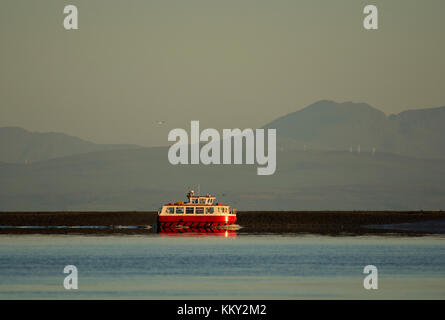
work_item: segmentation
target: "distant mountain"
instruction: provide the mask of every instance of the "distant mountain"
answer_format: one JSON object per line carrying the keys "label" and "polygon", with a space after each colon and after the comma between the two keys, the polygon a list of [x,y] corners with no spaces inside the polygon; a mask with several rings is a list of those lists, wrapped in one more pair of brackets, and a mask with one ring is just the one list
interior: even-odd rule
{"label": "distant mountain", "polygon": [[159,147],[95,152],[37,162],[29,164],[0,164],[0,211],[65,210],[156,210],[163,203],[184,200],[186,191],[190,188],[196,189],[199,183],[202,192],[215,194],[222,203],[230,203],[240,210],[433,210],[445,209],[445,161],[420,159],[383,153],[371,154],[365,151],[360,154],[336,151],[299,151],[277,152],[277,172],[271,176],[256,176],[256,165],[170,165],[167,157],[168,149]]}
{"label": "distant mountain", "polygon": [[[59,133],[32,133],[20,128],[0,128],[0,211],[69,210],[156,210],[162,203],[182,200],[187,190],[200,184],[202,191],[215,194],[220,202],[227,202],[242,210],[445,210],[445,146],[444,141],[445,107],[432,109],[412,110],[389,116],[366,104],[320,101],[301,110],[277,119],[264,127],[277,129],[279,144],[277,155],[277,170],[273,176],[260,176],[256,174],[257,165],[173,165],[168,162],[168,147],[146,148],[129,145],[99,145]],[[355,151],[360,143],[361,153]],[[351,145],[355,152],[348,152]],[[378,152],[370,152],[374,146]],[[305,143],[308,150],[302,151]]]}
{"label": "distant mountain", "polygon": [[134,145],[129,145],[97,144],[61,133],[46,132],[46,133],[31,132],[18,127],[0,127],[0,162],[19,163],[27,163],[83,153],[106,150],[129,149],[133,149],[139,147]]}
{"label": "distant mountain", "polygon": [[395,148],[394,152],[401,154],[413,155],[421,157],[445,157],[445,105],[444,107],[415,110],[410,110],[402,112],[397,115],[393,115],[389,117],[389,121],[394,123],[397,131],[397,139],[395,143]]}
{"label": "distant mountain", "polygon": [[303,109],[279,118],[264,126],[264,128],[276,128],[280,147],[285,150],[303,150],[305,144],[307,149],[330,150],[356,150],[359,144],[362,150],[370,151],[375,147],[377,151],[389,152],[404,155],[427,158],[445,158],[445,136],[443,132],[445,125],[445,107],[405,111],[397,115],[392,115],[388,117],[382,112],[368,104],[347,102],[341,103],[325,100],[314,103]]}

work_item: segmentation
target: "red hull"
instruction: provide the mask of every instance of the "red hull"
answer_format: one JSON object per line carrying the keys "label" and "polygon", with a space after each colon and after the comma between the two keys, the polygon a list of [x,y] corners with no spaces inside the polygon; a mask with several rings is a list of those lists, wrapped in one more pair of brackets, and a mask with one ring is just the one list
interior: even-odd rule
{"label": "red hull", "polygon": [[232,230],[227,230],[219,228],[171,228],[165,227],[167,228],[161,228],[160,231],[161,236],[188,236],[192,237],[201,236],[213,236],[232,237],[236,237],[236,231]]}
{"label": "red hull", "polygon": [[202,227],[206,228],[227,225],[232,225],[236,223],[236,216],[232,216],[202,215],[203,216],[193,215],[188,216],[184,215],[179,216],[177,215],[165,215],[167,216],[160,215],[158,218],[159,225],[164,228],[165,227],[183,226],[192,227]]}

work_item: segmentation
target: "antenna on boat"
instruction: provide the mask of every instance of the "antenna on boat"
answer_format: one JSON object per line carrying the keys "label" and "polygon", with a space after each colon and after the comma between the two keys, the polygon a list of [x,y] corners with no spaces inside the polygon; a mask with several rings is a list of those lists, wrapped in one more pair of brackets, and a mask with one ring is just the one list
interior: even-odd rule
{"label": "antenna on boat", "polygon": [[198,184],[198,197],[200,194],[200,184]]}

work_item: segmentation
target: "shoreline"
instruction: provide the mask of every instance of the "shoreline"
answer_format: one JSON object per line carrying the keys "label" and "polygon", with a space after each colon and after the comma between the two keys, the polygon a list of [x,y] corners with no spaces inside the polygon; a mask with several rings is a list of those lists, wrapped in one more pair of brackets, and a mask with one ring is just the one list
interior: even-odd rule
{"label": "shoreline", "polygon": [[[445,234],[445,211],[239,211],[237,215],[237,224],[243,227],[236,233],[241,234],[251,233],[256,234],[270,233],[279,234],[291,233],[300,234],[345,235],[388,234],[414,235]],[[61,211],[59,212],[0,212],[0,234],[115,234],[140,234],[155,233],[156,229],[144,229],[144,226],[153,226],[156,222],[156,212],[129,211],[93,212],[73,212]],[[72,228],[72,226],[105,226],[110,228]],[[40,226],[44,228],[16,228],[18,226]],[[45,228],[43,226],[65,226],[68,228]],[[117,226],[140,226],[140,228],[121,228]]]}

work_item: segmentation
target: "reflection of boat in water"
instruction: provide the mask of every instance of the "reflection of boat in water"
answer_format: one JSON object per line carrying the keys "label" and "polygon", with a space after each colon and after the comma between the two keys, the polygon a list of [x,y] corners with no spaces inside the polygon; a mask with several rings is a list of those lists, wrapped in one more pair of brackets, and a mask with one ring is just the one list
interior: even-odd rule
{"label": "reflection of boat in water", "polygon": [[233,237],[237,236],[236,229],[214,228],[216,227],[210,228],[178,228],[164,227],[159,230],[160,236],[192,236],[190,237],[199,236],[212,236]]}
{"label": "reflection of boat in water", "polygon": [[164,204],[158,213],[158,226],[161,228],[176,227],[180,226],[184,227],[203,228],[210,228],[220,226],[228,226],[236,223],[236,210],[228,205],[225,205],[221,203],[214,203],[215,197],[208,194],[204,196],[194,195],[194,191],[192,190],[187,194],[188,202],[180,202]]}

